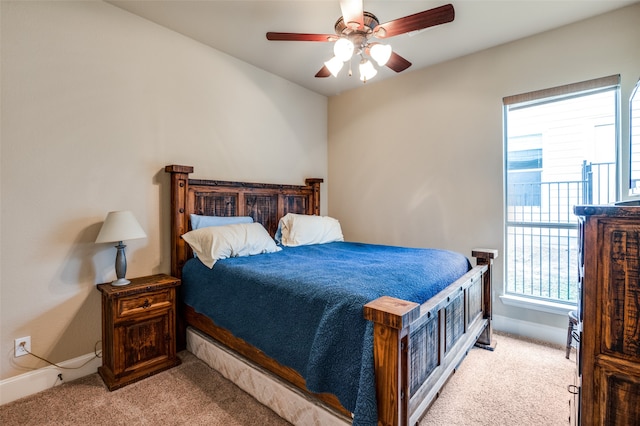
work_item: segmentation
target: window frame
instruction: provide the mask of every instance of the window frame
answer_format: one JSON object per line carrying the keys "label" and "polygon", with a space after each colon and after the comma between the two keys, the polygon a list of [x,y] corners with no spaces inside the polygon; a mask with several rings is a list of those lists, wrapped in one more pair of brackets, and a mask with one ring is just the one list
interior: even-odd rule
{"label": "window frame", "polygon": [[[565,100],[575,96],[584,96],[606,90],[615,90],[615,164],[616,168],[615,199],[619,200],[623,189],[620,184],[623,165],[619,154],[620,150],[620,74],[605,77],[516,95],[503,97],[503,141],[504,153],[503,176],[504,180],[503,191],[505,215],[504,226],[505,250],[508,246],[509,212],[510,201],[507,195],[509,188],[509,173],[514,173],[509,168],[509,160],[508,155],[509,145],[507,116],[510,108],[526,107]],[[564,301],[507,291],[508,280],[507,275],[508,261],[505,252],[504,273],[505,278],[503,286],[501,298],[504,303],[514,306],[531,308],[552,313],[565,313],[569,310],[575,308],[575,303],[570,301]]]}

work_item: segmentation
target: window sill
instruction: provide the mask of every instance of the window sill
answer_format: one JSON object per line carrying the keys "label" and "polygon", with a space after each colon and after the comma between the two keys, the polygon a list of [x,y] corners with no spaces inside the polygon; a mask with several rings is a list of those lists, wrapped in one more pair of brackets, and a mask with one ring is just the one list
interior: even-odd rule
{"label": "window sill", "polygon": [[528,309],[566,316],[569,312],[577,308],[576,304],[554,302],[508,294],[510,295],[503,295],[499,296],[502,302],[507,305]]}

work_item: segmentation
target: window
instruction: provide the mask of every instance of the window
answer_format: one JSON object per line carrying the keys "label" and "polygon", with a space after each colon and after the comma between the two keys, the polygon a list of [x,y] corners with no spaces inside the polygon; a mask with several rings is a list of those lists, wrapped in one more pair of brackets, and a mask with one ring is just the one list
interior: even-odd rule
{"label": "window", "polygon": [[619,75],[605,78],[504,98],[505,138],[505,247],[505,294],[548,302],[572,304],[577,300],[578,240],[577,219],[573,213],[573,206],[579,204],[604,204],[616,201],[617,185],[616,155],[618,118]]}

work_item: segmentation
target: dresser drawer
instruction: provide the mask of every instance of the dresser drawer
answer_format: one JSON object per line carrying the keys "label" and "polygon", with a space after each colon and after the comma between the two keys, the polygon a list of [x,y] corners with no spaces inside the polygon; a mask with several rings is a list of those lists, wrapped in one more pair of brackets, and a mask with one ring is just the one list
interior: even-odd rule
{"label": "dresser drawer", "polygon": [[118,318],[123,318],[128,316],[151,311],[170,308],[173,304],[173,289],[147,293],[135,296],[121,298],[117,300],[116,314]]}

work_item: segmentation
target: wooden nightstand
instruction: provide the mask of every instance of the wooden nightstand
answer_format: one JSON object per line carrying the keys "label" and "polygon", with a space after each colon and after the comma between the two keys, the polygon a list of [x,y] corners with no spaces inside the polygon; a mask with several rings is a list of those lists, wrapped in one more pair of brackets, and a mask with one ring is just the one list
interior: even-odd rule
{"label": "wooden nightstand", "polygon": [[102,294],[102,366],[97,369],[110,391],[114,390],[138,380],[180,364],[180,360],[176,354],[176,289],[180,284],[180,280],[165,274],[149,276],[131,279],[131,283],[125,286],[113,286],[108,283],[100,284],[96,287]]}

